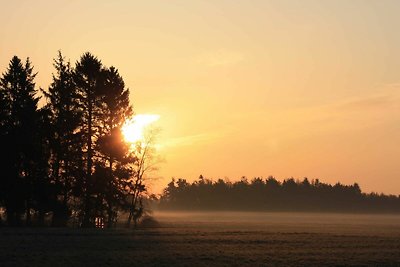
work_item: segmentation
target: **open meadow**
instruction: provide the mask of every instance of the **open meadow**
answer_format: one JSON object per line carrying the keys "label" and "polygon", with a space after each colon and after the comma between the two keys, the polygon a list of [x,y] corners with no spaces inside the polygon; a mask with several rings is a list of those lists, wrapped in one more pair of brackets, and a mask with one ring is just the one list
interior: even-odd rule
{"label": "open meadow", "polygon": [[159,226],[152,224],[143,225],[139,230],[117,229],[32,228],[0,228],[0,266],[211,266],[385,266],[400,266],[400,215],[360,215],[293,213],[240,213],[236,212],[192,213],[177,213],[157,212],[152,215],[159,221]]}

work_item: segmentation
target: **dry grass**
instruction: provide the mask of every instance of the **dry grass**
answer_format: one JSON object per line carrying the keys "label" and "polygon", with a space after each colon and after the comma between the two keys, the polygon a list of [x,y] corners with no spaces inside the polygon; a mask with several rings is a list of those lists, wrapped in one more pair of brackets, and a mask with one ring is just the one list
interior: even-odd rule
{"label": "dry grass", "polygon": [[124,229],[111,230],[59,229],[20,229],[0,228],[0,266],[361,266],[400,266],[400,216],[335,215],[323,214],[289,214],[285,213],[263,214],[216,213],[210,214],[174,214],[160,213],[154,215],[160,221],[160,227],[140,229],[135,231]]}

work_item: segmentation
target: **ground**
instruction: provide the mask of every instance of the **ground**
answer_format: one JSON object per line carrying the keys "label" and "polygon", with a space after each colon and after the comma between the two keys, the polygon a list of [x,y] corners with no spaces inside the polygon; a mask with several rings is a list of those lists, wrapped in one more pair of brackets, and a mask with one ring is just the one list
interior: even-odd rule
{"label": "ground", "polygon": [[111,230],[91,229],[12,228],[0,228],[0,266],[400,266],[400,216],[388,215],[352,215],[330,214],[273,213],[156,213],[152,215],[159,220],[159,227],[144,227],[134,230],[120,228]]}

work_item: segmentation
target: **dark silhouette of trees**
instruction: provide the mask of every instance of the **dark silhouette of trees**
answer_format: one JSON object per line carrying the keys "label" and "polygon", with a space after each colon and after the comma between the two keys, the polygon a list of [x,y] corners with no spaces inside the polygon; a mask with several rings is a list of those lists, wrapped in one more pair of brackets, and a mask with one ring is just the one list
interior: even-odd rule
{"label": "dark silhouette of trees", "polygon": [[111,226],[116,219],[118,208],[126,207],[126,197],[129,186],[128,179],[133,175],[131,165],[134,161],[129,147],[124,141],[120,130],[123,124],[132,114],[132,108],[129,102],[129,91],[125,86],[124,82],[117,69],[113,67],[107,68],[96,57],[89,53],[85,53],[77,63],[73,75],[73,80],[77,89],[77,102],[82,112],[82,124],[77,128],[82,137],[83,147],[84,176],[77,183],[78,187],[82,189],[80,197],[81,203],[82,223],[83,227],[92,227],[95,223],[95,217],[107,218],[108,226]]}
{"label": "dark silhouette of trees", "polygon": [[129,145],[125,143],[121,132],[121,128],[126,120],[132,116],[132,108],[129,103],[129,90],[125,88],[124,82],[117,69],[113,67],[103,70],[104,79],[103,90],[103,103],[102,112],[100,117],[102,128],[102,134],[97,143],[97,149],[100,154],[100,159],[97,163],[98,172],[96,174],[102,173],[95,181],[102,181],[98,194],[102,194],[103,200],[99,199],[105,206],[107,212],[108,226],[111,226],[116,219],[118,207],[128,205],[126,200],[128,180],[132,175],[131,166],[135,159],[132,157]]}
{"label": "dark silhouette of trees", "polygon": [[97,57],[89,53],[84,53],[73,68],[60,52],[54,62],[55,71],[51,84],[47,90],[40,90],[46,101],[42,108],[38,108],[39,96],[34,82],[35,74],[28,58],[24,64],[18,57],[13,57],[6,72],[2,76],[0,82],[0,165],[2,172],[0,176],[0,208],[4,208],[8,225],[31,225],[32,221],[40,225],[44,225],[46,216],[51,215],[51,226],[66,226],[71,218],[81,227],[94,227],[98,218],[109,227],[113,226],[117,219],[118,211],[130,210],[132,206],[131,197],[140,187],[140,193],[145,190],[144,184],[134,187],[134,182],[138,176],[134,166],[138,164],[138,155],[124,139],[121,130],[123,123],[134,114],[129,99],[129,91],[125,86],[124,81],[115,67],[106,68]]}
{"label": "dark silhouette of trees", "polygon": [[43,129],[47,127],[43,118],[43,114],[38,110],[38,101],[37,92],[34,81],[35,75],[29,58],[23,63],[18,57],[14,56],[10,62],[8,68],[0,80],[2,109],[1,119],[2,119],[1,125],[2,145],[1,157],[3,176],[2,174],[3,199],[6,210],[8,225],[21,225],[22,214],[24,214],[27,226],[31,224],[32,209],[36,208],[40,211],[42,216],[45,209],[46,201],[45,196],[49,187],[48,182],[45,178],[47,170],[47,156],[44,137],[45,134]]}
{"label": "dark silhouette of trees", "polygon": [[48,115],[50,126],[48,129],[48,135],[49,145],[51,152],[49,163],[51,167],[50,180],[54,185],[53,197],[54,201],[52,224],[54,226],[66,226],[71,211],[68,203],[75,197],[79,197],[81,189],[78,182],[83,180],[83,161],[82,145],[83,147],[82,133],[77,131],[82,123],[82,118],[83,112],[77,100],[79,95],[73,79],[73,71],[69,62],[66,62],[60,51],[57,57],[54,61],[54,66],[56,71],[53,75],[53,80],[48,90],[43,92],[46,98],[47,103],[44,107]]}
{"label": "dark silhouette of trees", "polygon": [[100,136],[101,121],[100,120],[102,104],[104,77],[102,62],[90,53],[84,53],[76,64],[73,76],[78,94],[77,101],[83,113],[81,126],[79,127],[79,131],[84,140],[84,160],[85,164],[83,169],[85,173],[78,182],[78,186],[82,189],[82,213],[84,227],[89,227],[94,225],[94,218],[97,216],[95,207],[96,201],[95,183],[93,175],[93,165],[95,153],[95,148],[94,143]]}
{"label": "dark silhouette of trees", "polygon": [[310,182],[306,177],[302,181],[290,178],[280,182],[273,177],[265,179],[257,177],[249,181],[244,177],[239,181],[232,183],[220,179],[215,182],[200,175],[199,180],[189,183],[184,179],[172,180],[164,190],[158,204],[160,209],[185,210],[221,210],[244,211],[302,211],[325,212],[389,212],[396,213],[400,212],[400,197],[391,195],[379,195],[375,193],[368,194],[362,193],[358,184],[346,185],[338,183],[333,185],[322,183],[317,179]]}

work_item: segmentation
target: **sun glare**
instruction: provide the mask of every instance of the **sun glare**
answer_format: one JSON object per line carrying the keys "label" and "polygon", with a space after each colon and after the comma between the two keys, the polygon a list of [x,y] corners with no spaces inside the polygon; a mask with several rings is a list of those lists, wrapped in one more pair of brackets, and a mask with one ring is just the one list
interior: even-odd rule
{"label": "sun glare", "polygon": [[135,143],[139,141],[143,140],[145,131],[148,126],[157,121],[160,117],[159,115],[153,114],[140,114],[136,115],[131,119],[125,122],[124,126],[122,128],[122,132],[126,141],[130,143]]}

